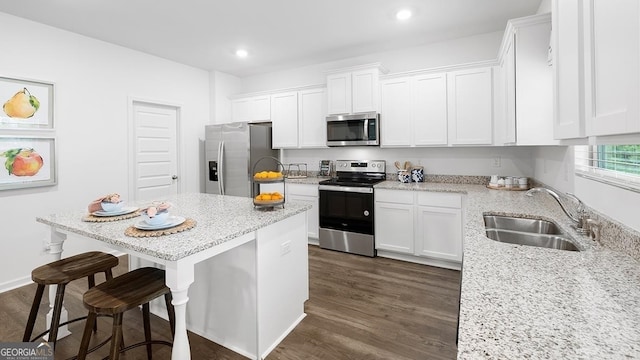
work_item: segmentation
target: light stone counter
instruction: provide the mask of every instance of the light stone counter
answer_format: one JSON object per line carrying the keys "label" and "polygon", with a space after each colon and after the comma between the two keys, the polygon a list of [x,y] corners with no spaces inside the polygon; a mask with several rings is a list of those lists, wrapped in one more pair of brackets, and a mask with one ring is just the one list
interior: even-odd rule
{"label": "light stone counter", "polygon": [[287,183],[316,185],[321,181],[330,179],[330,177],[324,177],[308,176],[310,177],[302,178],[286,178],[285,181]]}
{"label": "light stone counter", "polygon": [[[544,193],[528,197],[521,191],[491,190],[482,185],[470,185],[435,183],[417,183],[403,184],[396,181],[385,181],[375,188],[418,191],[456,192],[466,194],[465,229],[459,326],[458,359],[607,359],[640,358],[640,263],[629,255],[609,249],[570,229],[570,221],[553,199]],[[573,236],[582,251],[576,252],[500,243],[486,238],[482,215],[486,212],[553,220]]]}
{"label": "light stone counter", "polygon": [[[193,229],[170,235],[171,241],[157,241],[168,236],[144,238],[129,237],[123,234],[127,228],[142,219],[141,217],[111,222],[84,222],[80,220],[88,213],[82,210],[55,214],[36,218],[39,222],[84,236],[172,262],[223,243],[310,209],[310,205],[302,203],[288,202],[284,208],[276,207],[272,212],[255,208],[251,198],[196,193],[179,195],[179,197],[166,199],[173,204],[170,210],[171,214],[193,219],[198,223]],[[148,206],[149,202],[127,203],[127,206]]]}

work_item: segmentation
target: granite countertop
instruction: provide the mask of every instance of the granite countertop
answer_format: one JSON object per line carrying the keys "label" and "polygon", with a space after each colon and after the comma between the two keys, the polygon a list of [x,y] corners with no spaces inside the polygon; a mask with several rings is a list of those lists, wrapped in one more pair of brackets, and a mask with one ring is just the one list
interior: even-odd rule
{"label": "granite countertop", "polygon": [[[125,236],[125,229],[141,220],[141,217],[109,222],[86,222],[81,219],[88,214],[86,210],[68,211],[35,218],[38,222],[84,236],[167,260],[174,261],[223,243],[300,213],[312,208],[309,204],[293,201],[287,202],[284,208],[276,207],[272,210],[255,208],[251,198],[197,193],[179,195],[166,200],[172,203],[170,214],[193,219],[197,222],[196,226],[189,230],[174,234],[157,237],[140,238]],[[149,201],[126,204],[130,206],[148,207]]]}
{"label": "granite countertop", "polygon": [[[640,358],[640,263],[629,255],[609,249],[584,236],[580,236],[570,228],[571,222],[552,198],[544,193],[528,197],[521,191],[491,190],[482,185],[430,183],[415,183],[403,184],[396,181],[386,181],[375,186],[381,189],[466,193],[464,255],[463,261],[459,326],[458,359],[605,359]],[[485,212],[533,217],[552,220],[573,237],[581,251],[576,252],[501,243],[486,238],[482,216]]]}
{"label": "granite countertop", "polygon": [[285,178],[285,182],[287,183],[300,184],[305,184],[316,185],[321,181],[330,179],[330,177],[326,177],[308,176],[310,177],[300,178]]}

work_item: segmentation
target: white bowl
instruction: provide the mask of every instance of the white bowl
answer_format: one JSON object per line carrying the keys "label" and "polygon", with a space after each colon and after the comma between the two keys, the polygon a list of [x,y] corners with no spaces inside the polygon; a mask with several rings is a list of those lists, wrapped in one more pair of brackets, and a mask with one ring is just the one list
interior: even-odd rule
{"label": "white bowl", "polygon": [[107,202],[101,202],[101,206],[104,212],[115,212],[121,210],[123,206],[124,203],[125,202],[121,201],[117,203]]}
{"label": "white bowl", "polygon": [[169,211],[167,210],[162,210],[157,213],[156,212],[155,216],[151,217],[148,216],[146,211],[142,212],[143,219],[145,223],[152,226],[161,225],[167,222],[167,221],[169,217]]}

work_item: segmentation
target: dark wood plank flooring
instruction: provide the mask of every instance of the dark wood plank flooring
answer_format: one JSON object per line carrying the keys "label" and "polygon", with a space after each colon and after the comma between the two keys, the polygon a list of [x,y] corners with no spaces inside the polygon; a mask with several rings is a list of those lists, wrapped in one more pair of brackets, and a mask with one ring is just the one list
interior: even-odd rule
{"label": "dark wood plank flooring", "polygon": [[[307,316],[267,358],[288,360],[317,359],[327,360],[456,359],[456,334],[460,272],[381,258],[370,258],[321,249],[316,246],[309,246],[310,299],[305,306]],[[36,285],[30,285],[0,294],[0,342],[20,342]],[[242,359],[246,358],[195,334],[189,333],[193,359]],[[81,298],[87,287],[86,281],[77,280],[68,285],[65,303],[71,317],[86,315]],[[67,359],[77,352],[84,324],[82,320],[69,326],[73,334],[58,342],[55,359]],[[142,320],[140,311],[132,310],[124,314],[124,326],[125,342],[129,344],[143,340]],[[162,319],[152,315],[151,329],[155,338],[171,340],[168,323]],[[110,318],[99,318],[98,335],[93,337],[94,344],[109,336],[111,328]],[[122,360],[147,359],[144,346],[121,355]],[[154,345],[154,359],[170,359],[170,347]],[[99,359],[109,354],[106,346],[90,355],[89,359]],[[120,266],[114,271],[114,277],[127,271],[126,257],[122,257]],[[41,317],[49,310],[46,292],[40,311]],[[36,324],[34,335],[43,331],[43,320]],[[104,280],[98,276],[97,282]]]}

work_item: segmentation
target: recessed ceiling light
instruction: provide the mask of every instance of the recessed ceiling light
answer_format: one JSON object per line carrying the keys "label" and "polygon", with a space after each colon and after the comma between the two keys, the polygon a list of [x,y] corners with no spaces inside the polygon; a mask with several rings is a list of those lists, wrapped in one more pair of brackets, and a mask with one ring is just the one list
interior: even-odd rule
{"label": "recessed ceiling light", "polygon": [[236,56],[240,58],[246,58],[248,56],[248,52],[247,51],[243,49],[240,49],[236,51]]}
{"label": "recessed ceiling light", "polygon": [[396,17],[397,19],[402,21],[411,18],[412,14],[412,12],[411,11],[407,9],[402,9],[404,10],[400,10],[396,13]]}

